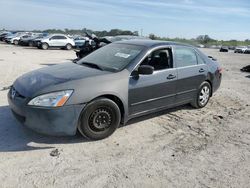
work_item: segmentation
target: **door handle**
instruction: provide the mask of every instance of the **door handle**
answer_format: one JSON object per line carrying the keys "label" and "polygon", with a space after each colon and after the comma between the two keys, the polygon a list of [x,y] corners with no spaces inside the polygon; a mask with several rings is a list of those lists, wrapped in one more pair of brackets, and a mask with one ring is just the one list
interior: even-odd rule
{"label": "door handle", "polygon": [[202,68],[198,71],[201,73],[205,72],[206,71]]}
{"label": "door handle", "polygon": [[170,80],[176,78],[176,76],[172,74],[169,74],[167,78],[168,79]]}

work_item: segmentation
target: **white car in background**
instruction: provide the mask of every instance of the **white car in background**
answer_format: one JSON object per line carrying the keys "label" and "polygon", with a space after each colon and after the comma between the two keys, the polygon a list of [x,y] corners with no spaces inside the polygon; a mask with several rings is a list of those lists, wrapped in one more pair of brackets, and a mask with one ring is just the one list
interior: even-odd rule
{"label": "white car in background", "polygon": [[245,53],[245,52],[247,49],[247,47],[245,46],[238,46],[237,48],[236,46],[234,53]]}
{"label": "white car in background", "polygon": [[73,48],[75,45],[75,44],[74,40],[65,35],[61,34],[52,34],[48,36],[37,41],[37,47],[45,50],[49,48],[61,48],[69,50]]}
{"label": "white car in background", "polygon": [[23,32],[18,32],[14,34],[10,34],[5,38],[5,42],[9,44],[13,44],[14,42],[13,38],[14,40],[14,38],[18,38],[24,34]]}

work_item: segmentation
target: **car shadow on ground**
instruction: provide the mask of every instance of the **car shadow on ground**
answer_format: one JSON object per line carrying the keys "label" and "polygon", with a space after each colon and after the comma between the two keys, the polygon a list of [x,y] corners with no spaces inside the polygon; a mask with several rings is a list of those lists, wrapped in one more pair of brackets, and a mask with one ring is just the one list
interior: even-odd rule
{"label": "car shadow on ground", "polygon": [[[0,152],[8,152],[27,151],[34,150],[51,149],[55,148],[54,144],[69,144],[78,143],[89,142],[89,140],[85,139],[78,133],[74,136],[62,137],[56,137],[39,134],[27,128],[18,122],[14,117],[11,112],[10,108],[7,106],[1,106],[0,109]],[[129,126],[130,125],[143,121],[163,115],[165,115],[182,109],[186,109],[190,110],[195,109],[188,105],[185,105],[177,107],[161,111],[135,118],[131,119],[126,125],[122,125],[121,127]],[[30,143],[41,144],[47,144],[47,146],[36,146]]]}
{"label": "car shadow on ground", "polygon": [[[7,106],[1,106],[0,109],[0,152],[6,152],[27,151],[32,150],[51,149],[56,147],[52,145],[54,144],[68,144],[77,143],[88,142],[88,141],[78,134],[76,136],[62,137],[55,137],[39,134],[27,128],[18,122],[16,120],[12,114],[10,108]],[[35,144],[34,143],[38,145],[44,144],[46,145],[44,146],[31,146]]]}
{"label": "car shadow on ground", "polygon": [[250,78],[250,75],[247,75],[246,78]]}
{"label": "car shadow on ground", "polygon": [[51,63],[51,64],[42,63],[39,65],[50,66],[58,65],[59,64],[55,64]]}

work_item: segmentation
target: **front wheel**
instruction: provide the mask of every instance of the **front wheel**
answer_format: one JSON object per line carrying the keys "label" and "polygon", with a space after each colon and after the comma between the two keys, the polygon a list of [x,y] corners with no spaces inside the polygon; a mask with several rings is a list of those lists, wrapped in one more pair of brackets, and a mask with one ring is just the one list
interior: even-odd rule
{"label": "front wheel", "polygon": [[121,114],[118,105],[113,101],[109,99],[105,98],[100,98],[98,99],[93,101],[87,105],[81,114],[81,116],[79,120],[79,124],[78,129],[81,134],[86,137],[93,140],[98,140],[103,139],[111,135],[117,128],[120,124],[121,118]]}
{"label": "front wheel", "polygon": [[198,108],[202,108],[206,106],[210,98],[212,91],[211,85],[206,81],[202,83],[194,100],[191,104],[193,107]]}
{"label": "front wheel", "polygon": [[48,45],[47,43],[43,43],[41,47],[42,47],[43,50],[47,50],[49,46]]}
{"label": "front wheel", "polygon": [[31,47],[33,47],[33,42],[29,42],[28,45]]}
{"label": "front wheel", "polygon": [[18,45],[19,41],[18,43],[18,40],[15,40],[13,41],[14,45]]}

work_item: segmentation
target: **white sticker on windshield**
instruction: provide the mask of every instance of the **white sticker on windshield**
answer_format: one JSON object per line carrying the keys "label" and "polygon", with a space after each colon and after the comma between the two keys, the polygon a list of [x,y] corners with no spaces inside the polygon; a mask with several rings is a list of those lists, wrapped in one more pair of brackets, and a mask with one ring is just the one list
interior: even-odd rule
{"label": "white sticker on windshield", "polygon": [[127,54],[118,52],[118,53],[115,54],[115,56],[125,58],[129,58],[130,56],[130,54]]}

